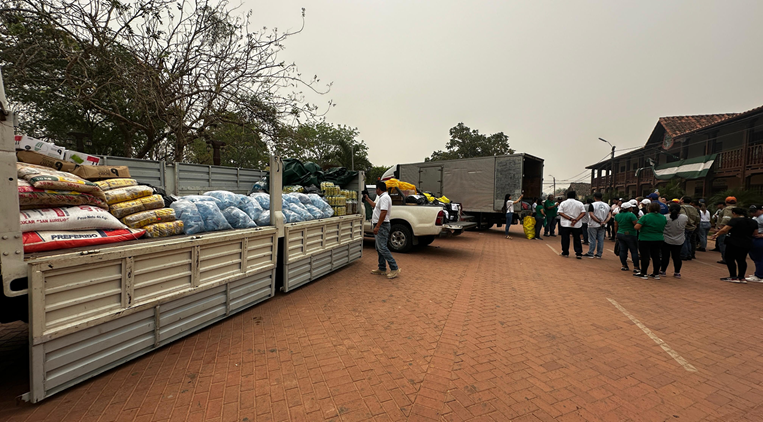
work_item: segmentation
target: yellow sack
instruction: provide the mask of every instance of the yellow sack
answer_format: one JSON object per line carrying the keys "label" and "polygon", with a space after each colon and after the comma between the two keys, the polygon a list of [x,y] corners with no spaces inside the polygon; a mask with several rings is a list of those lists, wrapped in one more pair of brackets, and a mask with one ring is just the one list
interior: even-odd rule
{"label": "yellow sack", "polygon": [[535,218],[534,218],[530,216],[526,216],[523,221],[523,226],[526,238],[529,239],[534,239],[535,237]]}
{"label": "yellow sack", "polygon": [[415,192],[416,188],[415,185],[405,182],[403,182],[393,178],[386,181],[385,182],[387,186],[388,190],[390,188],[396,187],[400,189],[401,190],[414,190]]}
{"label": "yellow sack", "polygon": [[445,196],[441,196],[443,197],[437,198],[437,200],[445,204],[450,204],[451,202],[451,200]]}
{"label": "yellow sack", "polygon": [[424,197],[425,196],[429,203],[433,202],[435,199],[431,194],[427,193],[423,193]]}

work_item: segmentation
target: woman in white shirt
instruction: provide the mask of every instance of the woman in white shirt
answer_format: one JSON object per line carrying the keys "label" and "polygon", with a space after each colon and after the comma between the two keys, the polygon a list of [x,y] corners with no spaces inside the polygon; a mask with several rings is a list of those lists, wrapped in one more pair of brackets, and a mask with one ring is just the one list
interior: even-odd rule
{"label": "woman in white shirt", "polygon": [[700,246],[696,249],[702,252],[706,251],[707,243],[707,238],[709,231],[711,227],[711,214],[707,208],[706,203],[702,202],[699,214],[701,218],[700,225],[698,228],[698,233]]}
{"label": "woman in white shirt", "polygon": [[507,239],[511,239],[509,232],[510,227],[513,222],[513,218],[514,204],[522,200],[523,194],[515,201],[511,199],[511,194],[506,194],[505,199],[505,209],[506,221],[505,234]]}

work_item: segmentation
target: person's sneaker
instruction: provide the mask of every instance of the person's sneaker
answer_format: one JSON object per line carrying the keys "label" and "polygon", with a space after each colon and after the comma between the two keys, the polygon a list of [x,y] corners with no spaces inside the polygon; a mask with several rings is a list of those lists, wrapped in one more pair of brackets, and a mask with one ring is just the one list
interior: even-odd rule
{"label": "person's sneaker", "polygon": [[506,239],[512,239],[511,236],[506,236]]}
{"label": "person's sneaker", "polygon": [[749,282],[754,282],[763,283],[763,279],[760,278],[754,275],[752,275],[745,278],[745,280]]}
{"label": "person's sneaker", "polygon": [[660,275],[658,274],[651,274],[653,275],[649,275],[656,280],[660,280]]}
{"label": "person's sneaker", "polygon": [[723,260],[717,261],[718,264],[724,264],[725,266],[726,262]]}
{"label": "person's sneaker", "polygon": [[595,255],[588,254],[584,254],[586,255],[582,255],[588,258],[593,259],[595,258]]}
{"label": "person's sneaker", "polygon": [[674,273],[673,277],[679,279],[681,279],[681,274],[679,273]]}
{"label": "person's sneaker", "polygon": [[582,259],[582,255],[576,255],[576,259]]}
{"label": "person's sneaker", "polygon": [[564,258],[569,258],[569,255],[564,254],[560,253],[560,256]]}
{"label": "person's sneaker", "polygon": [[597,259],[601,259],[603,257],[600,255],[595,255],[596,260]]}
{"label": "person's sneaker", "polygon": [[666,276],[667,275],[665,271],[661,271],[660,270],[659,275],[663,276]]}
{"label": "person's sneaker", "polygon": [[388,273],[387,276],[388,279],[393,279],[398,277],[401,272],[400,268],[396,270],[393,270]]}
{"label": "person's sneaker", "polygon": [[641,272],[639,268],[636,268],[632,271],[636,274],[640,274]]}
{"label": "person's sneaker", "polygon": [[725,277],[720,279],[722,281],[729,282],[733,282],[737,279],[735,278],[729,277]]}
{"label": "person's sneaker", "polygon": [[731,281],[732,283],[743,284],[747,284],[747,281],[743,278],[736,278]]}
{"label": "person's sneaker", "polygon": [[648,279],[648,276],[646,274],[634,273],[633,276],[639,278],[644,279],[644,280]]}
{"label": "person's sneaker", "polygon": [[621,270],[622,271],[630,271],[629,267],[625,266],[626,267],[622,267]]}
{"label": "person's sneaker", "polygon": [[376,269],[371,271],[371,274],[376,275],[386,275],[387,273],[388,272],[384,271],[381,270]]}

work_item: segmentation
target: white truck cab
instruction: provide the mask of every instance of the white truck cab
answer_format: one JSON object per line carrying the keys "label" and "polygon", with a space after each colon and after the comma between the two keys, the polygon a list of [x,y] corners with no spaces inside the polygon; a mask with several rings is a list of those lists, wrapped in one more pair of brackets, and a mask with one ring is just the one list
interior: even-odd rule
{"label": "white truck cab", "polygon": [[[438,237],[458,236],[466,229],[474,227],[476,223],[464,221],[449,221],[447,214],[442,205],[424,205],[405,203],[405,198],[397,188],[392,188],[389,193],[393,204],[390,213],[391,230],[388,245],[392,252],[408,252],[415,246],[425,246],[430,244]],[[373,237],[372,208],[365,200],[366,214],[364,225],[365,236]],[[373,202],[376,198],[376,185],[366,185],[369,197]]]}

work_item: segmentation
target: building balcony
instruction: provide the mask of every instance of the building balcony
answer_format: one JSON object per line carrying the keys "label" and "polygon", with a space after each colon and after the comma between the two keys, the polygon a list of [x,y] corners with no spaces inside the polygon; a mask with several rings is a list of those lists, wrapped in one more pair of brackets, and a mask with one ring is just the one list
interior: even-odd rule
{"label": "building balcony", "polygon": [[744,160],[743,148],[740,148],[732,150],[724,151],[718,154],[715,164],[715,171],[718,173],[722,173],[737,172],[741,170],[743,166]]}

